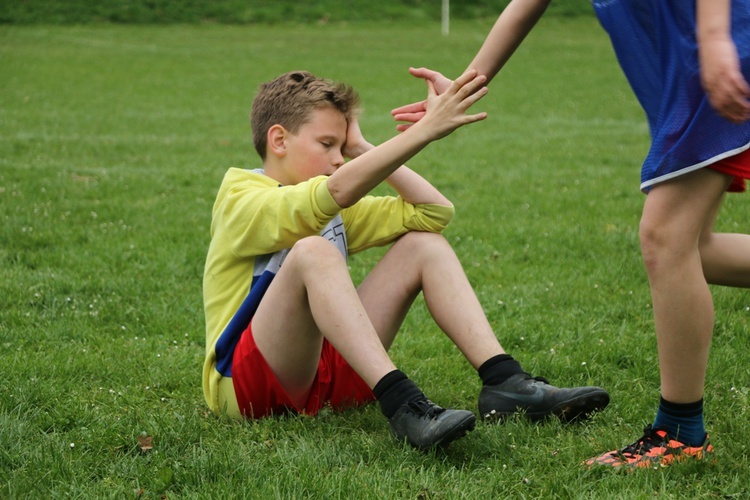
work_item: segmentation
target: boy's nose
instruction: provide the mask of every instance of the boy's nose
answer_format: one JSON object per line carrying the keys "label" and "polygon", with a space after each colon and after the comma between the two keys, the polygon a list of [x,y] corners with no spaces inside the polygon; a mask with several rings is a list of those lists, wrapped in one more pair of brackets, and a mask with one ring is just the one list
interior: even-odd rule
{"label": "boy's nose", "polygon": [[345,163],[345,159],[343,155],[339,152],[332,160],[332,165],[337,168],[341,166]]}

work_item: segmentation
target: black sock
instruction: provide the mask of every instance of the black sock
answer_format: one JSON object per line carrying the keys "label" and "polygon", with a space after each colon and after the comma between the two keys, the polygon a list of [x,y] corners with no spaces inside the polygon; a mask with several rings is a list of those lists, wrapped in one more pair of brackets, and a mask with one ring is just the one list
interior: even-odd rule
{"label": "black sock", "polygon": [[501,354],[492,357],[483,363],[478,369],[478,374],[482,381],[483,385],[496,385],[503,382],[513,375],[525,372],[521,367],[520,363],[508,354]]}
{"label": "black sock", "polygon": [[382,413],[390,419],[402,405],[410,401],[422,399],[426,399],[426,397],[416,384],[409,379],[404,373],[398,370],[395,370],[385,375],[373,388],[373,392],[380,404]]}

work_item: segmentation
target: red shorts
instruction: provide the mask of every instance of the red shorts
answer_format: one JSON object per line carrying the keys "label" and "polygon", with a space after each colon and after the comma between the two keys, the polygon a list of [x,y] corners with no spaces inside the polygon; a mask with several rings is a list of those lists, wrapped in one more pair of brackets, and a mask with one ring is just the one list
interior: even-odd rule
{"label": "red shorts", "polygon": [[322,350],[317,373],[312,385],[309,397],[303,408],[296,407],[292,402],[255,344],[250,325],[243,333],[233,355],[232,368],[232,380],[238,405],[241,413],[250,419],[293,412],[314,415],[325,405],[330,405],[333,409],[340,410],[373,401],[376,398],[368,386],[326,339],[323,340]]}
{"label": "red shorts", "polygon": [[744,192],[746,188],[745,184],[745,180],[750,178],[750,148],[741,153],[724,159],[708,166],[711,169],[726,174],[735,176],[727,191],[734,192]]}

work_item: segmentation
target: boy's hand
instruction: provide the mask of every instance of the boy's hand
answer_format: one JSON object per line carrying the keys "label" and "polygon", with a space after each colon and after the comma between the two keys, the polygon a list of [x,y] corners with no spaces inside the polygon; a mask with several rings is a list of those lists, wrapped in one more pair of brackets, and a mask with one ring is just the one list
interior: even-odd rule
{"label": "boy's hand", "polygon": [[736,47],[730,38],[712,38],[699,45],[701,72],[701,83],[713,108],[722,116],[736,124],[750,119],[750,87],[741,72]]}
{"label": "boy's hand", "polygon": [[426,130],[430,140],[436,140],[448,135],[461,126],[485,119],[488,115],[484,112],[467,116],[466,111],[477,101],[486,95],[487,88],[484,84],[487,78],[482,75],[477,76],[477,71],[472,69],[467,71],[448,86],[444,92],[439,95],[432,80],[427,79],[428,97],[424,106],[426,111],[419,121],[413,126],[418,126],[422,130]]}
{"label": "boy's hand", "polygon": [[[428,101],[425,100],[400,107],[390,111],[395,120],[408,122],[410,123],[397,125],[397,130],[402,131],[406,130],[414,123],[418,122],[424,115],[426,110],[425,106]],[[432,82],[435,91],[439,95],[446,91],[452,82],[451,80],[436,71],[425,68],[409,68],[409,72],[415,77],[424,79],[428,82]]]}
{"label": "boy's hand", "polygon": [[367,142],[362,134],[356,117],[351,117],[348,124],[346,141],[344,145],[342,153],[345,158],[353,159],[368,151],[374,147],[374,146]]}

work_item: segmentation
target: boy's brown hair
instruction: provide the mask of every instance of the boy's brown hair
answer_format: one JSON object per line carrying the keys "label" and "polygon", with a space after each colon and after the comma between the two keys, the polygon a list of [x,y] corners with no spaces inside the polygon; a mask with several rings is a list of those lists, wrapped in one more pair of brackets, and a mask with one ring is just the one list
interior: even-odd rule
{"label": "boy's brown hair", "polygon": [[251,126],[254,147],[262,159],[266,159],[267,132],[275,124],[281,125],[293,134],[297,133],[302,126],[309,121],[311,112],[317,108],[331,107],[342,113],[348,120],[359,111],[360,100],[358,94],[351,86],[317,77],[306,71],[294,71],[283,74],[271,81],[261,84],[254,100],[251,112]]}

